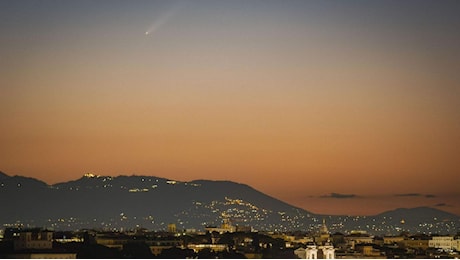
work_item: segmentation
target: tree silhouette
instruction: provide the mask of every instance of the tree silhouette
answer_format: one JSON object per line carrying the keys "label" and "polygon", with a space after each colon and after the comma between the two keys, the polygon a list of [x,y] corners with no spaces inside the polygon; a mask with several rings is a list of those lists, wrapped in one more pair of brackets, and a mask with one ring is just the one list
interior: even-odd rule
{"label": "tree silhouette", "polygon": [[121,252],[123,258],[133,258],[140,259],[153,258],[154,256],[151,252],[151,251],[147,244],[143,243],[128,243],[123,246],[123,250]]}

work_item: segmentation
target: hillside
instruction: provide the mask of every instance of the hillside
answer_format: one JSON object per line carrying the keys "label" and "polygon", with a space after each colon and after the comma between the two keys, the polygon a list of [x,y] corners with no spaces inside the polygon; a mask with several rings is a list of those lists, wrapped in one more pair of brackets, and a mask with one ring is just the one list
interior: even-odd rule
{"label": "hillside", "polygon": [[220,181],[200,180],[185,182],[150,176],[102,176],[87,174],[76,180],[50,185],[36,179],[19,176],[9,176],[0,172],[0,202],[2,206],[0,217],[0,224],[13,225],[18,222],[31,226],[47,227],[62,230],[85,228],[102,228],[113,229],[142,227],[157,230],[165,229],[169,223],[175,223],[178,229],[192,229],[203,230],[205,226],[219,226],[226,217],[236,226],[251,226],[258,230],[280,231],[299,230],[315,232],[325,218],[331,232],[350,232],[354,230],[363,230],[373,234],[398,234],[404,231],[416,233],[457,233],[460,226],[460,217],[440,210],[427,207],[393,210],[373,216],[338,216],[318,215],[288,204],[254,189],[247,185],[228,181]]}
{"label": "hillside", "polygon": [[276,230],[286,230],[306,228],[312,223],[309,212],[292,206],[262,193],[246,185],[227,181],[215,181],[201,180],[189,182],[183,182],[148,176],[122,176],[114,177],[87,174],[78,180],[52,185],[48,185],[35,179],[16,176],[2,179],[1,197],[0,202],[9,209],[7,213],[1,215],[2,223],[13,223],[19,220],[30,224],[51,226],[60,229],[64,228],[121,227],[129,228],[139,226],[154,229],[164,229],[168,223],[175,223],[180,228],[193,228],[200,229],[208,225],[220,225],[223,218],[229,218],[234,224],[244,226],[252,226],[259,229]]}

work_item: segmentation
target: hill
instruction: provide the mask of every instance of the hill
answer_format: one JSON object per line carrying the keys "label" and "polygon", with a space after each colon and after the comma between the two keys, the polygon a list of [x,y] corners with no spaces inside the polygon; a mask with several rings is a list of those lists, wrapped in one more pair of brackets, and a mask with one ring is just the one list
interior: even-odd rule
{"label": "hill", "polygon": [[192,229],[203,230],[205,226],[219,226],[226,217],[236,226],[251,226],[257,230],[278,231],[300,230],[316,232],[324,217],[331,232],[350,232],[354,230],[363,230],[373,234],[398,234],[404,231],[415,233],[457,233],[460,226],[460,217],[437,209],[425,207],[393,210],[373,216],[338,216],[318,215],[288,204],[254,189],[247,185],[228,181],[220,181],[200,180],[185,182],[150,176],[119,176],[115,177],[87,174],[76,180],[50,185],[36,179],[19,176],[10,176],[0,172],[0,204],[2,208],[0,216],[0,224],[11,226],[20,223],[31,226],[46,227],[61,230],[88,228],[124,229],[140,227],[157,230],[164,230],[169,223],[175,223],[178,229]]}
{"label": "hill", "polygon": [[327,219],[329,223],[333,223],[338,227],[336,231],[348,233],[354,230],[366,231],[371,234],[397,235],[403,232],[430,234],[456,234],[460,228],[460,217],[456,215],[437,209],[428,207],[417,207],[415,208],[401,208],[385,212],[371,216],[321,216]]}
{"label": "hill", "polygon": [[229,218],[233,224],[244,226],[252,226],[258,229],[269,230],[287,230],[308,228],[313,222],[310,213],[264,194],[246,185],[228,181],[216,181],[200,180],[189,182],[184,182],[149,176],[121,176],[115,177],[88,174],[77,180],[50,185],[34,179],[16,176],[1,179],[0,203],[10,210],[0,216],[2,223],[10,224],[20,221],[31,225],[46,226],[57,229],[102,227],[107,228],[123,228],[143,227],[151,229],[164,229],[168,223],[175,223],[179,229],[191,228],[200,229],[207,225],[219,226],[224,218]]}

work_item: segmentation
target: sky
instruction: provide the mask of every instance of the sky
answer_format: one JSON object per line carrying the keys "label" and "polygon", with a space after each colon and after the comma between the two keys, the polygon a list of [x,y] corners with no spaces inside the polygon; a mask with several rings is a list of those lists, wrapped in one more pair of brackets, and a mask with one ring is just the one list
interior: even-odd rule
{"label": "sky", "polygon": [[247,184],[269,195],[312,212],[328,214],[375,214],[400,207],[430,206],[460,215],[460,102],[460,1],[232,1],[83,1],[37,1],[7,0],[0,3],[0,170],[10,175],[21,175],[40,179],[50,184],[77,179],[87,172],[103,175],[150,175],[184,181],[200,179],[229,180]]}

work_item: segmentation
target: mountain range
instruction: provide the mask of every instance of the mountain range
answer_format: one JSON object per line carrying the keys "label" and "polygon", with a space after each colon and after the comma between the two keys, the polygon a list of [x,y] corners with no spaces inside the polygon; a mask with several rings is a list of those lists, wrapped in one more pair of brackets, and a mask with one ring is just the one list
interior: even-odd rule
{"label": "mountain range", "polygon": [[291,231],[298,230],[315,232],[325,218],[331,232],[349,232],[356,229],[379,234],[396,234],[404,231],[430,233],[456,233],[460,224],[460,217],[440,210],[424,207],[409,209],[398,209],[373,216],[332,216],[316,214],[293,206],[256,190],[247,185],[228,181],[197,180],[185,182],[150,176],[121,176],[115,177],[86,174],[77,180],[49,185],[37,179],[19,176],[10,176],[0,171],[0,224],[7,226],[21,225],[52,228],[58,230],[69,230],[85,228],[96,228],[115,229],[140,227],[157,230],[165,229],[169,223],[175,223],[178,229],[190,229],[203,230],[205,226],[219,226],[224,219],[229,219],[234,226],[251,226],[257,230],[278,231]]}

